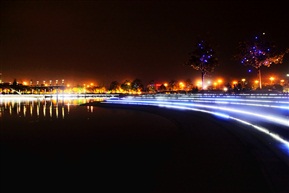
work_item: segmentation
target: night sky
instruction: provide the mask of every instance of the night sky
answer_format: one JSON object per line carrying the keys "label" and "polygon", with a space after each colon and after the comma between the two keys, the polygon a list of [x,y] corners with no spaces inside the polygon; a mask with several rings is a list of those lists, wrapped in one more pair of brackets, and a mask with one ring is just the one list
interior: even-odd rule
{"label": "night sky", "polygon": [[[201,78],[200,72],[183,65],[189,58],[188,53],[193,49],[194,43],[198,37],[205,37],[212,45],[219,60],[220,64],[208,78],[212,79],[222,77],[229,81],[238,78],[248,78],[257,77],[256,72],[248,73],[248,68],[241,65],[239,61],[234,60],[233,56],[237,51],[238,42],[249,39],[264,32],[280,48],[284,49],[289,47],[289,15],[288,6],[282,1],[182,1],[52,1],[2,1],[0,3],[1,16],[0,37],[0,72],[2,72],[2,81],[6,82],[13,81],[16,77],[17,81],[31,80],[35,82],[62,80],[72,84],[90,82],[100,85],[108,85],[113,81],[123,82],[129,80],[140,79],[145,84],[152,80],[156,82],[161,82],[174,80],[179,81],[189,79],[193,80]],[[263,79],[271,75],[285,76],[289,71],[289,58],[287,54],[283,63],[263,69]]]}

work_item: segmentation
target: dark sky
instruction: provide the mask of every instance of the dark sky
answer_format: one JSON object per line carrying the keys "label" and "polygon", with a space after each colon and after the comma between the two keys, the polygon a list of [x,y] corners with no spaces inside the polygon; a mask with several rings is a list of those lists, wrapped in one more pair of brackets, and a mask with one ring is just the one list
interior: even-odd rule
{"label": "dark sky", "polygon": [[[179,81],[189,79],[194,80],[201,77],[199,72],[182,64],[186,61],[197,37],[206,37],[213,45],[220,63],[220,65],[209,78],[225,77],[229,81],[235,78],[252,77],[258,76],[253,71],[250,75],[239,62],[232,59],[239,41],[245,40],[263,32],[282,49],[289,46],[289,15],[288,6],[281,1],[167,1],[45,1],[2,1],[0,3],[1,17],[0,36],[1,40],[0,51],[0,72],[2,72],[2,80],[6,82],[11,81],[15,78],[20,81],[27,80],[39,81],[60,80],[64,78],[66,82],[75,83],[84,83],[88,81],[106,85],[115,80],[121,82],[138,78],[146,83],[152,80],[159,82],[174,80]],[[288,56],[286,56],[283,64],[275,65],[263,70],[263,78],[274,74],[282,76],[289,72]]]}

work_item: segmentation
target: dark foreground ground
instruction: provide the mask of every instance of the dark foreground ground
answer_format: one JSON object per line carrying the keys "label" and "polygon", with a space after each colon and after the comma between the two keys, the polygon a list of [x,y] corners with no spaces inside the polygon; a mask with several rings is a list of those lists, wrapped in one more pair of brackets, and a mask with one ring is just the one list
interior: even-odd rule
{"label": "dark foreground ground", "polygon": [[[72,117],[65,121],[33,123],[22,124],[15,122],[1,123],[1,192],[93,192],[178,193],[289,193],[289,173],[288,166],[273,152],[258,139],[244,129],[241,125],[209,115],[188,111],[172,110],[154,107],[127,107],[115,105],[98,105],[101,113],[96,116],[84,116]],[[27,131],[20,129],[28,127],[32,128]],[[10,131],[12,124],[15,131]]]}

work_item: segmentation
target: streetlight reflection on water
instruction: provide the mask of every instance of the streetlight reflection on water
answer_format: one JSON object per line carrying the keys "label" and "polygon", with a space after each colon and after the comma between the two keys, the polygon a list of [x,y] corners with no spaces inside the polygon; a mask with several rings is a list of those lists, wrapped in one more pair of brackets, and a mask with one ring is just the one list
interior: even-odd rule
{"label": "streetlight reflection on water", "polygon": [[[0,118],[5,116],[28,117],[38,118],[41,117],[60,118],[64,119],[66,115],[70,113],[71,107],[71,106],[75,106],[86,103],[94,101],[101,101],[104,99],[98,98],[79,98],[75,99],[47,99],[39,100],[41,99],[29,100],[10,100],[0,101]],[[94,107],[92,106],[87,106],[87,111],[92,113]]]}

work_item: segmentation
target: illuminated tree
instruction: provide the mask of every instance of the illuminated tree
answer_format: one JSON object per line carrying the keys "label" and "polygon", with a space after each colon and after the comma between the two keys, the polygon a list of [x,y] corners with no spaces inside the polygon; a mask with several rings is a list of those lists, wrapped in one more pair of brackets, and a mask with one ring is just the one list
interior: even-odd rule
{"label": "illuminated tree", "polygon": [[278,51],[274,43],[270,42],[265,39],[265,33],[263,33],[260,37],[258,36],[254,37],[254,39],[250,41],[244,41],[239,43],[239,54],[236,56],[241,62],[244,66],[251,66],[256,69],[258,73],[259,82],[259,86],[260,90],[262,88],[261,75],[261,67],[263,66],[268,67],[272,64],[279,64],[283,63],[283,59],[285,52]]}
{"label": "illuminated tree", "polygon": [[185,65],[190,66],[194,69],[199,71],[201,72],[202,84],[202,89],[204,89],[204,76],[214,71],[215,68],[218,64],[218,58],[215,57],[215,53],[211,46],[206,42],[203,40],[199,40],[199,42],[198,40],[194,49],[190,54],[190,58],[189,58],[188,62],[185,63]]}

